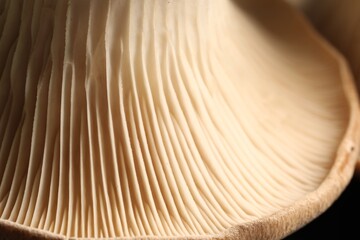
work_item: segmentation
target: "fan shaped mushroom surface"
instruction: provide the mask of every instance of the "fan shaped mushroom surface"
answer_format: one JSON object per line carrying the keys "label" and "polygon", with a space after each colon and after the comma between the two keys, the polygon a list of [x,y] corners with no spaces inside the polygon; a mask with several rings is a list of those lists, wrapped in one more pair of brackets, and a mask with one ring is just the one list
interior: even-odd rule
{"label": "fan shaped mushroom surface", "polygon": [[284,237],[319,215],[337,198],[351,177],[359,146],[357,97],[350,73],[340,55],[323,41],[291,7],[280,1],[164,1],[160,0],[142,1],[32,1],[8,0],[0,2],[0,74],[0,232],[12,237],[60,239],[71,238],[157,238],[276,239]]}

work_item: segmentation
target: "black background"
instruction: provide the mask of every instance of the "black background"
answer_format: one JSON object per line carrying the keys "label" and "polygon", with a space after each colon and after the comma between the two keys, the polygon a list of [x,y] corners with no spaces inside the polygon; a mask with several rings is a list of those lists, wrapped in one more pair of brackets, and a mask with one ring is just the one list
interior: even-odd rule
{"label": "black background", "polygon": [[334,203],[330,208],[317,218],[296,232],[284,239],[288,240],[295,240],[299,239],[303,240],[312,239],[360,239],[360,173],[359,173],[353,177],[353,178],[342,194]]}

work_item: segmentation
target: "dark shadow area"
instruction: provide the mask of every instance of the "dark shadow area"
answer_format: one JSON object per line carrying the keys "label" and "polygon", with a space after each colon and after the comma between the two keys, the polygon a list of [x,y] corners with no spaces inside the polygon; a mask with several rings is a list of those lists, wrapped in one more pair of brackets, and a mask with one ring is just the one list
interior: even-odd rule
{"label": "dark shadow area", "polygon": [[[325,212],[316,219],[296,232],[284,239],[288,240],[331,239],[359,239],[360,221],[360,177],[359,174],[354,177],[348,186],[334,204]],[[352,236],[354,237],[347,237]]]}

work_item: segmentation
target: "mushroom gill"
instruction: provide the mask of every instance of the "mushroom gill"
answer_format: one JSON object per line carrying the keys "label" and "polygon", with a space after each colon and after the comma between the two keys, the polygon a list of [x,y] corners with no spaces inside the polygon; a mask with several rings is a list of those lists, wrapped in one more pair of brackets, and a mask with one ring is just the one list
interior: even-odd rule
{"label": "mushroom gill", "polygon": [[357,97],[347,66],[338,54],[319,37],[297,13],[281,1],[229,1],[219,0],[209,1],[153,0],[101,1],[3,0],[0,4],[0,231],[10,238],[27,237],[57,239],[70,238],[125,238],[129,237],[230,238],[255,239],[284,237],[319,215],[337,198],[351,177],[359,146]]}
{"label": "mushroom gill", "polygon": [[[296,6],[304,12],[314,25],[318,31],[338,49],[346,58],[354,75],[358,91],[360,91],[360,17],[359,13],[360,9],[360,1],[356,0],[298,0],[289,0]],[[357,172],[360,173],[360,158],[357,164]]]}

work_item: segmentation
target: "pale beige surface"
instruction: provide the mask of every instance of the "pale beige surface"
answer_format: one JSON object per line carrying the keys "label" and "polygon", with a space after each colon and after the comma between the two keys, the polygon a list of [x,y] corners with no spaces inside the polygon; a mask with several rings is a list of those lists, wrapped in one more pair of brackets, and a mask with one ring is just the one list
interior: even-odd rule
{"label": "pale beige surface", "polygon": [[0,61],[1,72],[0,91],[0,228],[27,234],[55,233],[44,237],[126,237],[143,236],[205,237],[279,238],[295,230],[325,210],[340,193],[351,177],[357,146],[358,105],[351,78],[344,63],[306,24],[295,12],[279,1],[143,1],[51,1],[9,1],[0,1],[1,18]]}
{"label": "pale beige surface", "polygon": [[[302,10],[321,34],[343,53],[349,63],[355,78],[357,85],[359,91],[360,89],[360,13],[360,1],[356,0],[288,0],[291,2],[298,8]],[[360,174],[360,158],[357,165],[357,169]]]}

